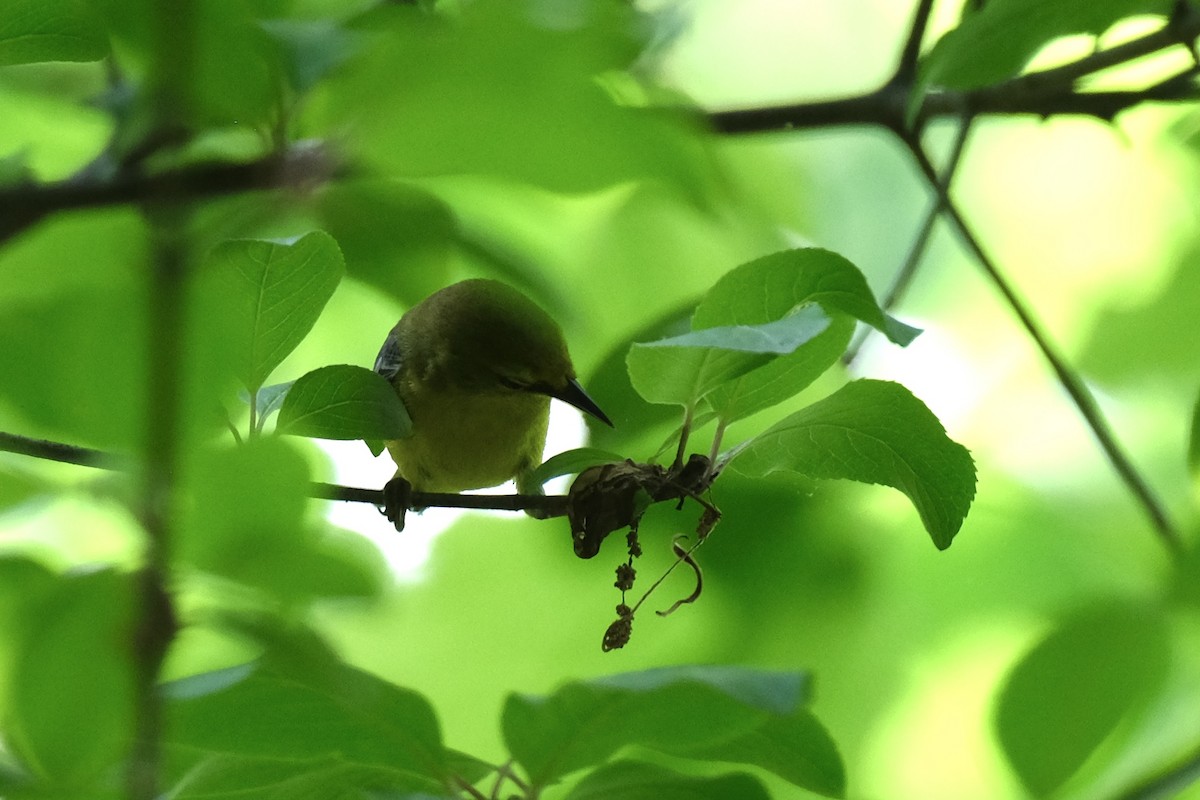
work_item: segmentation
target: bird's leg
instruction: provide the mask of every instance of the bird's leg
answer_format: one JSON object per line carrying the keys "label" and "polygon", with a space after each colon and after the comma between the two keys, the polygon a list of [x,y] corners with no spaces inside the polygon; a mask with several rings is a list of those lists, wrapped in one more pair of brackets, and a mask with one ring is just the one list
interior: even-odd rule
{"label": "bird's leg", "polygon": [[387,482],[383,488],[384,505],[382,512],[394,526],[397,532],[404,531],[406,512],[411,509],[413,490],[412,484],[407,480],[398,474]]}

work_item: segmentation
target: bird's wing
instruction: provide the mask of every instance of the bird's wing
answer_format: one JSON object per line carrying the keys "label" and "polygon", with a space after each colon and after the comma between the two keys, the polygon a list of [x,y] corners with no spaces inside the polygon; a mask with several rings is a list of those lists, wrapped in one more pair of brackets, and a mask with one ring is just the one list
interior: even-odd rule
{"label": "bird's wing", "polygon": [[396,331],[393,329],[386,338],[375,360],[373,370],[391,381],[395,378],[402,368],[403,364],[403,355]]}

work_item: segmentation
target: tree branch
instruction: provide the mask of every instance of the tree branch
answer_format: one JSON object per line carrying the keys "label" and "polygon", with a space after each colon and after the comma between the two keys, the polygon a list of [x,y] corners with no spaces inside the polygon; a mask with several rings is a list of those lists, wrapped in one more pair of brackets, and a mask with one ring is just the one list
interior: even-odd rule
{"label": "tree branch", "polygon": [[189,166],[154,174],[124,173],[104,178],[86,166],[78,175],[62,181],[38,185],[23,185],[0,189],[0,242],[7,240],[50,215],[58,212],[144,202],[161,197],[166,191],[179,201],[199,200],[249,191],[318,184],[342,173],[325,146],[309,142],[298,145],[280,155],[274,154],[248,163],[220,163]]}
{"label": "tree branch", "polygon": [[[524,511],[538,511],[549,517],[566,516],[566,495],[534,495],[522,494],[500,495],[480,495],[447,493],[411,492],[411,503],[414,508],[440,507],[481,510]],[[313,482],[310,486],[310,497],[349,502],[362,502],[382,507],[385,503],[384,490],[358,488],[320,482]]]}
{"label": "tree branch", "polygon": [[[1200,94],[1189,79],[1195,74],[1193,67],[1141,91],[1080,92],[1075,86],[1080,79],[1176,45],[1187,45],[1200,35],[1200,11],[1185,3],[1185,8],[1160,29],[1120,45],[1097,52],[1066,65],[1021,75],[991,86],[968,90],[938,90],[928,92],[922,99],[911,129],[919,130],[930,120],[952,116],[1033,114],[1042,117],[1058,115],[1084,115],[1109,120],[1127,108],[1149,101],[1176,101],[1200,99]],[[853,125],[872,125],[895,129],[910,129],[906,115],[910,86],[899,79],[909,71],[915,37],[922,35],[921,21],[922,3],[895,75],[883,87],[861,95],[829,100],[764,107],[710,111],[706,118],[716,131],[729,134],[759,133]]]}
{"label": "tree branch", "polygon": [[1119,800],[1165,800],[1176,795],[1200,779],[1200,748],[1197,748],[1174,765],[1161,773],[1153,776],[1121,795]]}
{"label": "tree branch", "polygon": [[116,469],[118,461],[111,455],[98,450],[46,440],[30,438],[4,432],[0,432],[0,451],[20,454],[42,459],[102,469]]}
{"label": "tree branch", "polygon": [[933,8],[933,0],[920,0],[914,14],[913,22],[901,53],[897,68],[890,82],[891,84],[908,87],[914,83],[918,71],[920,50]]}
{"label": "tree branch", "polygon": [[[1095,437],[1107,459],[1148,516],[1154,529],[1174,556],[1183,552],[1183,541],[1158,498],[1124,452],[1089,389],[1061,355],[976,238],[949,197],[948,184],[952,171],[940,178],[921,145],[920,134],[927,120],[952,113],[968,120],[982,114],[1085,114],[1109,121],[1127,107],[1150,100],[1200,100],[1193,78],[1200,72],[1200,62],[1141,91],[1076,92],[1075,85],[1081,78],[1172,46],[1192,43],[1200,33],[1200,10],[1182,2],[1170,20],[1159,30],[1060,67],[1022,75],[995,85],[974,90],[926,93],[915,116],[908,112],[910,88],[903,80],[919,47],[928,10],[921,1],[894,77],[874,92],[848,98],[809,104],[710,112],[709,121],[718,132],[738,134],[841,125],[867,124],[885,127],[905,144],[935,195],[935,210],[944,214],[1042,354]],[[933,223],[930,216],[908,260],[914,266]]]}
{"label": "tree branch", "polygon": [[1023,328],[1047,361],[1091,431],[1112,466],[1148,516],[1154,529],[1171,552],[1177,556],[1185,551],[1182,540],[1158,498],[1122,449],[1090,390],[1058,351],[1026,305],[986,252],[948,195],[919,141],[909,136],[901,135],[926,181],[937,194],[944,213],[969,251],[1018,318]]}
{"label": "tree branch", "polygon": [[[951,183],[961,161],[974,118],[964,118],[960,124],[951,151],[939,180],[941,192],[937,193],[907,254],[904,262],[896,274],[881,304],[884,311],[891,311],[900,301],[910,285],[924,256],[936,224],[943,211],[943,197],[947,195]],[[842,359],[844,364],[848,366],[855,360],[863,345],[875,331],[870,328],[865,328],[847,350]]]}
{"label": "tree branch", "polygon": [[[412,503],[417,508],[441,507],[483,510],[520,511],[538,511],[549,517],[565,516],[566,512],[566,495],[476,495],[445,493],[413,492]],[[109,470],[123,470],[126,461],[115,455],[98,450],[4,432],[0,432],[0,451],[21,454],[39,459]],[[367,489],[313,481],[310,485],[309,496],[318,499],[367,503],[377,506],[385,505],[382,489]]]}

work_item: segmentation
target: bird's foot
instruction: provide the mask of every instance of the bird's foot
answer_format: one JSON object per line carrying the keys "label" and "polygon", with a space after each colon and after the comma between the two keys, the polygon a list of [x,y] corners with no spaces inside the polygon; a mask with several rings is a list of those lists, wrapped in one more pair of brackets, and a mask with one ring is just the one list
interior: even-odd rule
{"label": "bird's foot", "polygon": [[413,490],[412,484],[404,478],[398,475],[386,483],[382,490],[384,501],[382,512],[394,526],[397,532],[404,531],[406,512],[411,509]]}

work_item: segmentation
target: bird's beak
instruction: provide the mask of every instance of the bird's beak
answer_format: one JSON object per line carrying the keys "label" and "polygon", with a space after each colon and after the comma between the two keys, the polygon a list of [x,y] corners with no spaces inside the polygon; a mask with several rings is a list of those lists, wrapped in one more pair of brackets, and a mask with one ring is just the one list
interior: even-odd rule
{"label": "bird's beak", "polygon": [[596,402],[589,396],[576,379],[572,378],[568,382],[565,387],[550,392],[551,396],[567,403],[591,415],[609,426],[614,427],[612,422],[600,408]]}

